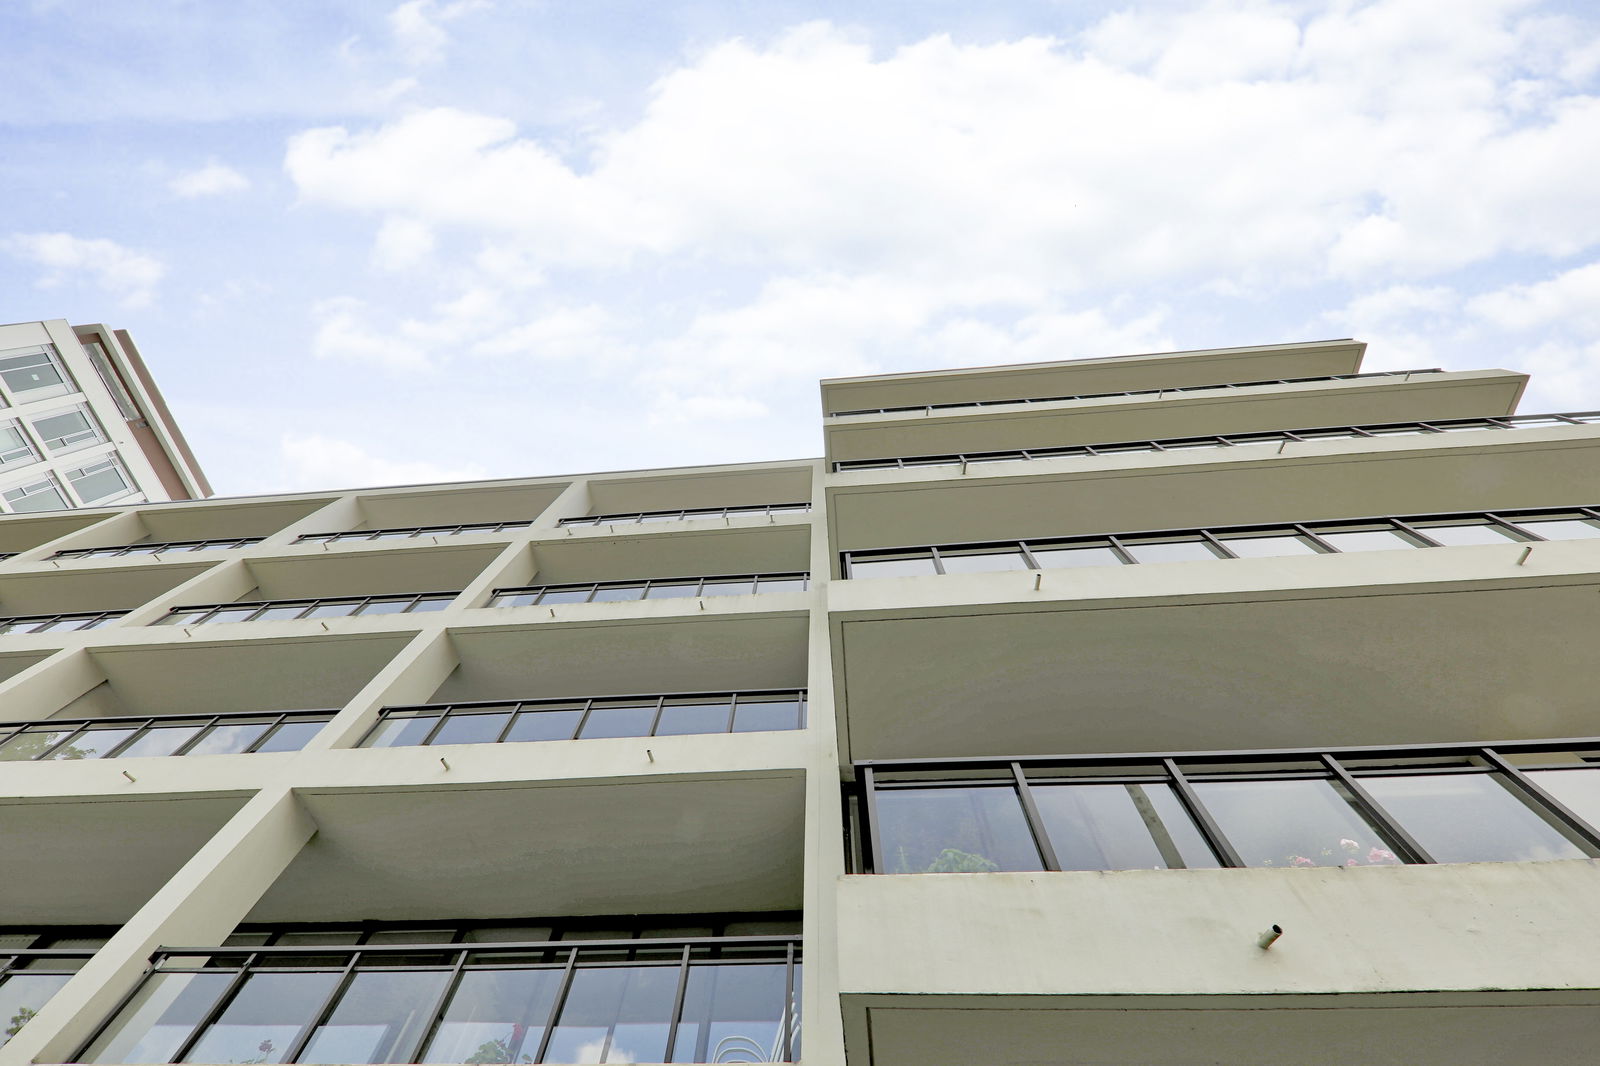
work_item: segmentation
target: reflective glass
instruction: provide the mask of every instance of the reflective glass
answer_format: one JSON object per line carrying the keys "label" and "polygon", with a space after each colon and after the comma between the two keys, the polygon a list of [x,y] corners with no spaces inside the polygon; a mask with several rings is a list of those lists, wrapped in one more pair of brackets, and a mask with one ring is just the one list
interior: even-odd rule
{"label": "reflective glass", "polygon": [[509,742],[560,740],[571,739],[582,715],[582,708],[531,711],[520,713],[505,739]]}
{"label": "reflective glass", "polygon": [[707,579],[702,583],[701,596],[745,595],[753,594],[754,581],[751,577],[741,579]]}
{"label": "reflective glass", "polygon": [[264,740],[256,750],[262,752],[299,751],[318,733],[326,723],[322,721],[292,721],[287,721]]}
{"label": "reflective glass", "polygon": [[733,732],[741,732],[796,729],[800,727],[800,711],[798,699],[791,697],[777,699],[741,698],[736,702]]}
{"label": "reflective glass", "polygon": [[117,747],[138,731],[138,725],[115,727],[93,727],[86,729],[70,742],[59,747],[48,756],[48,760],[68,760],[98,758],[105,758]]}
{"label": "reflective glass", "polygon": [[564,588],[548,589],[539,595],[537,602],[543,604],[581,603],[587,602],[592,590],[588,585],[578,588]]}
{"label": "reflective glass", "polygon": [[940,558],[946,573],[965,573],[1028,569],[1020,551],[1015,550],[1002,551],[962,553],[940,552]]}
{"label": "reflective glass", "polygon": [[532,969],[528,970],[474,970],[463,974],[420,1061],[428,1063],[528,1063],[538,1051],[563,974],[562,969]]}
{"label": "reflective glass", "polygon": [[271,723],[259,722],[244,724],[220,724],[205,734],[186,754],[191,755],[233,754],[245,752],[265,731]]}
{"label": "reflective glass", "polygon": [[1168,785],[1109,784],[1035,785],[1030,789],[1062,870],[1104,870],[1214,867],[1219,864]]}
{"label": "reflective glass", "polygon": [[247,620],[259,610],[259,605],[249,605],[247,606],[221,609],[214,612],[204,620],[208,624],[241,622]]}
{"label": "reflective glass", "polygon": [[421,597],[409,606],[409,613],[424,613],[444,610],[455,600],[455,594],[441,596]]}
{"label": "reflective glass", "polygon": [[345,602],[334,602],[320,604],[312,608],[305,614],[305,618],[333,618],[351,616],[360,605],[359,601],[349,601]]}
{"label": "reflective glass", "polygon": [[657,599],[691,597],[695,595],[698,589],[698,582],[689,582],[687,583],[676,583],[652,584],[647,591],[646,598],[651,599]]}
{"label": "reflective glass", "polygon": [[420,745],[439,719],[438,713],[417,716],[393,716],[383,718],[363,741],[361,746],[375,748]]}
{"label": "reflective glass", "polygon": [[1446,524],[1410,523],[1420,533],[1447,546],[1459,546],[1515,542],[1522,543],[1524,539],[1501,527],[1481,522],[1463,522]]}
{"label": "reflective glass", "polygon": [[498,713],[484,713],[480,712],[453,714],[449,715],[430,743],[436,745],[445,744],[490,743],[496,741],[508,720],[508,712],[504,709]]}
{"label": "reflective glass", "polygon": [[248,975],[243,986],[185,1056],[185,1061],[199,1063],[281,1063],[293,1041],[337,983],[340,975],[333,972],[276,973],[259,971]]}
{"label": "reflective glass", "polygon": [[848,575],[853,578],[914,576],[933,575],[936,571],[931,553],[895,557],[851,557]]}
{"label": "reflective glass", "polygon": [[364,616],[404,613],[411,606],[413,601],[408,599],[400,600],[379,600],[370,602],[360,607],[357,613]]}
{"label": "reflective glass", "polygon": [[206,610],[187,611],[173,612],[159,620],[156,624],[169,625],[186,625],[195,623],[205,616],[209,612]]}
{"label": "reflective glass", "polygon": [[118,758],[170,756],[201,730],[202,724],[157,723],[153,728],[140,737],[118,754]]}
{"label": "reflective glass", "polygon": [[1314,528],[1312,532],[1341,552],[1354,552],[1372,550],[1384,550],[1419,547],[1419,545],[1394,530],[1382,529],[1335,531]]}
{"label": "reflective glass", "polygon": [[1316,549],[1307,541],[1291,533],[1279,534],[1262,533],[1254,535],[1220,538],[1223,545],[1234,554],[1243,558],[1255,558],[1318,554]]}
{"label": "reflective glass", "polygon": [[624,586],[601,587],[596,589],[592,598],[591,602],[619,601],[628,601],[641,599],[644,591],[642,585],[628,585]]}
{"label": "reflective glass", "polygon": [[723,697],[703,700],[669,700],[665,702],[655,733],[661,735],[705,734],[728,731],[731,710],[729,698]]}
{"label": "reflective glass", "polygon": [[[84,1055],[84,1062],[126,1064],[169,1063],[191,1032],[226,989],[235,975],[228,972],[200,973],[157,973],[146,979],[132,999]],[[256,1051],[247,1058],[262,1054]]]}
{"label": "reflective glass", "polygon": [[307,1063],[360,1064],[409,1062],[431,1019],[430,1014],[449,977],[448,971],[358,971],[325,1022],[319,1025],[296,1062]]}
{"label": "reflective glass", "polygon": [[583,725],[580,739],[588,739],[610,737],[636,737],[649,735],[656,710],[655,701],[646,703],[630,704],[615,704],[595,703]]}
{"label": "reflective glass", "polygon": [[1362,785],[1438,862],[1537,861],[1585,858],[1584,852],[1499,783],[1492,775],[1486,773],[1363,778]]}
{"label": "reflective glass", "polygon": [[1592,827],[1600,828],[1600,769],[1575,769],[1571,770],[1529,771],[1527,776],[1575,814],[1586,821]]}
{"label": "reflective glass", "polygon": [[587,969],[581,967],[575,972],[544,1060],[554,1063],[619,1063],[663,1061],[680,968],[676,966],[626,966]]}
{"label": "reflective glass", "polygon": [[729,964],[697,963],[690,966],[681,1016],[670,1061],[674,1063],[787,1062],[783,1046],[783,1023],[787,977],[785,964]]}
{"label": "reflective glass", "polygon": [[944,788],[879,790],[876,795],[879,832],[886,873],[956,873],[1039,870],[1043,867],[1013,786],[976,786]]}
{"label": "reflective glass", "polygon": [[1192,787],[1247,866],[1293,867],[1391,865],[1399,861],[1388,844],[1327,780],[1267,780],[1255,781],[1197,782]]}
{"label": "reflective glass", "polygon": [[1156,563],[1178,561],[1212,560],[1219,557],[1208,544],[1200,540],[1144,541],[1131,540],[1124,538],[1121,544],[1138,563]]}
{"label": "reflective glass", "polygon": [[808,579],[803,577],[762,577],[758,579],[757,590],[759,594],[766,594],[780,592],[802,592],[806,590]]}
{"label": "reflective glass", "polygon": [[1042,568],[1070,568],[1124,565],[1121,559],[1109,546],[1092,544],[1051,547],[1037,547],[1029,544],[1029,550]]}
{"label": "reflective glass", "polygon": [[19,733],[0,744],[0,761],[22,761],[36,759],[51,747],[76,730],[76,726],[54,730],[32,730]]}
{"label": "reflective glass", "polygon": [[15,973],[0,982],[0,1046],[4,1045],[70,978],[72,974],[26,973]]}
{"label": "reflective glass", "polygon": [[1507,516],[1517,525],[1548,540],[1589,539],[1600,538],[1600,524],[1591,519],[1578,517],[1526,518]]}

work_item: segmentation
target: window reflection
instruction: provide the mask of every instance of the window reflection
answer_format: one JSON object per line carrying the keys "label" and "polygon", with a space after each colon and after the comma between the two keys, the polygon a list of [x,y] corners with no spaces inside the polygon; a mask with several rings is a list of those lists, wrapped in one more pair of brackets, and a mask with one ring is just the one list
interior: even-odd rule
{"label": "window reflection", "polygon": [[1148,868],[1201,868],[1218,866],[1216,859],[1169,786],[1158,784],[1085,784],[1081,785],[1035,785],[1030,789],[1062,870],[1114,870]]}
{"label": "window reflection", "polygon": [[679,970],[677,966],[621,966],[580,970],[574,975],[544,1060],[559,1063],[613,1063],[658,1062],[664,1059]]}
{"label": "window reflection", "polygon": [[1586,854],[1553,826],[1487,773],[1369,778],[1362,782],[1367,791],[1439,862],[1534,861],[1584,858]]}
{"label": "window reflection", "polygon": [[887,873],[968,873],[1039,870],[1044,867],[1029,830],[1015,789],[1006,785],[938,788],[881,790],[877,795],[877,812],[882,851]]}
{"label": "window reflection", "polygon": [[527,970],[484,970],[464,973],[421,1060],[427,1063],[524,1063],[532,1061],[539,1048],[562,979],[561,969],[535,969]]}
{"label": "window reflection", "polygon": [[1194,789],[1247,866],[1288,866],[1292,867],[1392,865],[1399,861],[1391,847],[1328,780],[1268,780],[1195,783]]}

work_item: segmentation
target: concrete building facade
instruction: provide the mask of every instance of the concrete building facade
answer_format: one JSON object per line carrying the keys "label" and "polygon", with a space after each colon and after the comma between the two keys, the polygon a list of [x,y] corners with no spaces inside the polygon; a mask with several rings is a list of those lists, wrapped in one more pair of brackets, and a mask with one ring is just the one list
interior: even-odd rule
{"label": "concrete building facade", "polygon": [[851,1065],[1588,1062],[1600,1024],[1600,752],[1590,660],[1600,622],[1599,412],[1514,415],[1526,378],[1512,371],[1361,373],[1362,344],[1338,341],[823,381],[824,459],[111,507],[0,519],[0,636],[0,1062],[765,1062]]}

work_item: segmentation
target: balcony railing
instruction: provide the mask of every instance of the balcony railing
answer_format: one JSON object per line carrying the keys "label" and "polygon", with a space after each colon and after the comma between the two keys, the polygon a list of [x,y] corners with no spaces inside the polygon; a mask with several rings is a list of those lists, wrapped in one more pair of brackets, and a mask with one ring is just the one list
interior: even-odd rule
{"label": "balcony railing", "polygon": [[369,530],[306,534],[296,538],[296,543],[364,541],[376,541],[398,539],[411,539],[426,536],[449,536],[472,533],[484,533],[526,528],[532,523],[526,520],[512,521],[405,527],[391,527]]}
{"label": "balcony railing", "polygon": [[1194,436],[1046,448],[940,454],[908,457],[835,461],[834,471],[897,469],[998,464],[1036,460],[1136,453],[1182,451],[1267,444],[1439,434],[1476,430],[1543,428],[1600,423],[1600,411],[1570,413],[1458,419],[1309,428],[1277,431]]}
{"label": "balcony railing", "polygon": [[809,512],[812,506],[808,503],[781,504],[616,513],[560,519],[559,526],[596,526],[644,524],[702,519],[769,516]]}
{"label": "balcony railing", "polygon": [[259,543],[265,538],[259,537],[243,537],[185,541],[149,542],[91,548],[65,549],[55,552],[52,557],[77,559],[121,557],[165,553],[176,553],[239,548]]}
{"label": "balcony railing", "polygon": [[0,947],[0,1047],[8,1042],[95,953],[96,948],[39,949],[21,949]]}
{"label": "balcony railing", "polygon": [[892,873],[1348,866],[1576,859],[1600,856],[1600,738],[1440,745],[857,762],[857,808],[865,872]]}
{"label": "balcony railing", "polygon": [[0,617],[0,635],[18,633],[58,632],[90,629],[108,625],[128,614],[127,610],[65,613],[23,616]]}
{"label": "balcony railing", "polygon": [[809,575],[806,571],[748,575],[662,578],[645,580],[510,587],[495,590],[488,606],[502,607],[702,597],[805,591],[809,586]]}
{"label": "balcony railing", "polygon": [[80,719],[49,719],[21,722],[0,722],[0,761],[41,761],[298,751],[337,713],[332,710],[297,710],[257,713],[203,714],[174,714],[144,717],[107,717]]}
{"label": "balcony railing", "polygon": [[373,747],[538,741],[789,730],[805,727],[805,692],[796,690],[756,691],[629,696],[576,699],[504,700],[385,708],[359,746]]}
{"label": "balcony railing", "polygon": [[1041,397],[1028,397],[888,407],[873,409],[860,409],[832,412],[829,417],[838,417],[913,412],[919,411],[931,414],[936,411],[1021,404],[1035,404],[1118,397],[1161,396],[1272,385],[1283,385],[1387,377],[1409,377],[1413,375],[1443,373],[1443,368],[1418,369],[1247,381],[1177,387]]}
{"label": "balcony railing", "polygon": [[1560,507],[1483,512],[1465,512],[1230,526],[871,550],[842,553],[844,576],[858,578],[1127,565],[1146,563],[1318,555],[1381,550],[1497,544],[1519,544],[1600,538],[1600,508]]}
{"label": "balcony railing", "polygon": [[459,594],[458,590],[441,592],[411,593],[356,597],[332,597],[238,602],[178,607],[154,624],[173,625],[209,624],[269,620],[315,619],[439,611],[445,609]]}
{"label": "balcony railing", "polygon": [[138,986],[71,1060],[88,1063],[262,1062],[352,1063],[786,1062],[799,1054],[800,938],[791,935],[504,943],[388,944],[282,947],[162,947]]}

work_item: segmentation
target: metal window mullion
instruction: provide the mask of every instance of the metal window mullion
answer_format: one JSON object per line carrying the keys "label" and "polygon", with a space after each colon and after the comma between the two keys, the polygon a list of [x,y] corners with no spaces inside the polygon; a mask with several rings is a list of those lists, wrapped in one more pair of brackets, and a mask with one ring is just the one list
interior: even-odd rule
{"label": "metal window mullion", "polygon": [[428,732],[418,746],[429,746],[451,715],[453,710],[453,705],[447,705],[441,709],[434,726]]}
{"label": "metal window mullion", "polygon": [[1018,546],[1026,567],[1031,570],[1040,570],[1044,569],[1032,552],[1027,541],[1019,541]]}
{"label": "metal window mullion", "polygon": [[1353,797],[1360,812],[1370,821],[1376,824],[1381,833],[1394,843],[1403,852],[1402,856],[1408,863],[1431,864],[1437,862],[1416,839],[1376,801],[1360,783],[1333,755],[1324,753],[1317,757],[1334,777]]}
{"label": "metal window mullion", "polygon": [[119,998],[114,1008],[94,1027],[89,1035],[74,1051],[66,1061],[74,1063],[81,1062],[89,1050],[111,1026],[136,996],[157,969],[157,965],[149,964],[145,969],[139,980]]}
{"label": "metal window mullion", "polygon": [[190,749],[196,745],[209,731],[217,726],[222,720],[221,714],[212,717],[202,726],[186,741],[171,753],[174,756],[186,755]]}
{"label": "metal window mullion", "polygon": [[1046,871],[1059,871],[1061,867],[1032,795],[1020,763],[1013,761],[1010,765],[1013,780],[1024,815]]}
{"label": "metal window mullion", "polygon": [[1341,554],[1340,549],[1325,540],[1314,532],[1306,525],[1298,523],[1290,523],[1288,527],[1294,529],[1298,535],[1305,537],[1323,552],[1331,554]]}
{"label": "metal window mullion", "polygon": [[155,718],[148,718],[143,720],[141,724],[134,729],[133,733],[117,744],[101,758],[116,758],[120,752],[139,740],[153,729]]}
{"label": "metal window mullion", "polygon": [[670,1016],[668,1035],[662,1062],[672,1063],[686,992],[686,988],[689,975],[691,947],[685,944],[682,950],[680,975],[677,983],[674,1002]]}
{"label": "metal window mullion", "polygon": [[440,993],[425,1016],[421,1033],[404,1062],[416,1063],[438,1029],[444,1011],[458,987],[469,951],[465,949],[459,952]]}
{"label": "metal window mullion", "polygon": [[536,1064],[544,1062],[553,1034],[569,993],[575,972],[579,949],[575,947],[570,950],[569,958],[556,994],[553,998],[551,1008],[536,1052],[531,1061]]}
{"label": "metal window mullion", "polygon": [[69,733],[60,740],[35,756],[31,761],[43,761],[60,748],[83,734],[88,728],[89,724],[85,723]]}
{"label": "metal window mullion", "polygon": [[1503,527],[1521,536],[1527,537],[1536,542],[1546,542],[1546,538],[1531,530],[1526,529],[1510,520],[1501,517],[1495,513],[1485,512],[1485,516],[1489,519],[1491,524]]}
{"label": "metal window mullion", "polygon": [[1421,532],[1402,519],[1396,518],[1391,518],[1386,520],[1393,526],[1409,536],[1415,537],[1424,542],[1424,546],[1441,547],[1447,546]]}
{"label": "metal window mullion", "polygon": [[783,1061],[788,1062],[793,1061],[794,994],[795,945],[792,940],[786,943],[785,964],[785,991],[782,1018],[782,1039]]}
{"label": "metal window mullion", "polygon": [[1122,544],[1118,537],[1108,534],[1103,538],[1111,548],[1115,556],[1125,565],[1139,565],[1138,562]]}
{"label": "metal window mullion", "polygon": [[1519,768],[1510,763],[1494,749],[1485,746],[1482,750],[1483,756],[1499,773],[1519,790],[1556,816],[1564,824],[1579,835],[1596,854],[1590,857],[1600,857],[1600,831],[1531,779]]}
{"label": "metal window mullion", "polygon": [[647,736],[655,736],[664,708],[665,695],[657,698],[656,707]]}
{"label": "metal window mullion", "polygon": [[515,701],[507,715],[506,723],[496,737],[493,743],[503,743],[523,710],[525,703],[521,701]]}
{"label": "metal window mullion", "polygon": [[1174,760],[1170,757],[1160,760],[1180,800],[1208,845],[1226,867],[1241,868],[1245,866],[1243,860],[1204,806],[1194,789]]}
{"label": "metal window mullion", "polygon": [[248,746],[244,753],[254,753],[286,722],[288,717],[287,713],[281,713],[252,744]]}
{"label": "metal window mullion", "polygon": [[940,552],[937,547],[929,547],[927,551],[934,564],[936,574],[941,575],[946,574],[942,561]]}
{"label": "metal window mullion", "polygon": [[596,700],[592,698],[585,700],[585,705],[579,720],[574,728],[572,740],[580,737],[589,719],[595,704]]}
{"label": "metal window mullion", "polygon": [[1219,552],[1222,559],[1240,558],[1236,554],[1226,547],[1224,543],[1206,529],[1199,529],[1198,535],[1201,542],[1209,545],[1215,551]]}
{"label": "metal window mullion", "polygon": [[353,953],[343,972],[318,1007],[296,1035],[281,1061],[285,1063],[294,1063],[303,1052],[316,1031],[325,1021],[352,981],[362,954],[358,951]]}
{"label": "metal window mullion", "polygon": [[[189,1034],[173,1052],[169,1061],[176,1063],[182,1062],[208,1029],[212,1026],[232,1002],[251,974],[258,955],[251,952],[235,974],[233,979],[207,1011],[201,1017]],[[158,965],[147,973],[159,972]]]}
{"label": "metal window mullion", "polygon": [[862,769],[861,787],[863,792],[863,805],[865,845],[863,852],[870,864],[872,873],[881,874],[886,872],[883,855],[877,804],[875,777],[875,772],[871,766]]}

